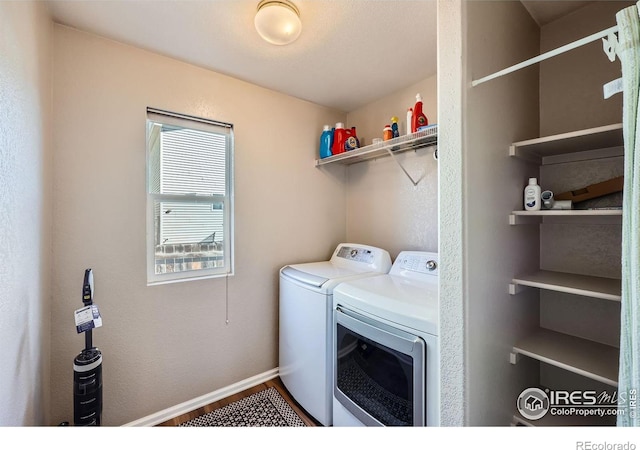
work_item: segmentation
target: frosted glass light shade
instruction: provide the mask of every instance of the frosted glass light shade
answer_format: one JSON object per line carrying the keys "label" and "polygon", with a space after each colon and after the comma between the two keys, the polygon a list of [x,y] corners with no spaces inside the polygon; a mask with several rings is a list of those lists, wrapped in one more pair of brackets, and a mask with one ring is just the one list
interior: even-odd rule
{"label": "frosted glass light shade", "polygon": [[263,0],[258,5],[258,10],[255,17],[254,22],[256,29],[261,37],[268,42],[277,45],[286,45],[296,40],[300,36],[302,26],[298,10],[293,3],[285,0]]}

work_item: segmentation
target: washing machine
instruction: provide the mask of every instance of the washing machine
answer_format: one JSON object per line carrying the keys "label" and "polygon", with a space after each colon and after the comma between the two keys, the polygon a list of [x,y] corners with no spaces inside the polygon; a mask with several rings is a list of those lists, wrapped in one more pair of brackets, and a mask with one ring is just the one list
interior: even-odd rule
{"label": "washing machine", "polygon": [[386,250],[370,246],[351,243],[342,243],[337,246],[329,261],[298,264],[284,266],[280,271],[279,344],[279,375],[284,385],[295,400],[312,416],[323,425],[328,426],[332,425],[332,356],[333,340],[332,317],[334,288],[341,282],[369,277],[388,272],[391,267],[391,258]]}
{"label": "washing machine", "polygon": [[438,253],[405,251],[398,255],[389,273],[364,279],[345,282],[335,288],[333,299],[333,327],[334,337],[332,363],[333,367],[333,426],[438,426],[439,422],[438,263]]}

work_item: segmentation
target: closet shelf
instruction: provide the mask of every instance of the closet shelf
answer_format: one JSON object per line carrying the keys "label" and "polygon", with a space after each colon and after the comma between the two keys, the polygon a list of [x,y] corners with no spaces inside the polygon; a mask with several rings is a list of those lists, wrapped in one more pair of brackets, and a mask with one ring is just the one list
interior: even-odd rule
{"label": "closet shelf", "polygon": [[598,218],[613,218],[614,222],[621,222],[622,213],[622,209],[574,209],[570,210],[546,210],[532,211],[520,210],[512,211],[509,215],[509,224],[514,225],[540,223],[542,219],[550,217],[559,218],[581,218],[584,220]]}
{"label": "closet shelf", "polygon": [[368,145],[360,148],[325,158],[316,160],[314,165],[319,166],[333,163],[337,163],[345,165],[351,165],[363,161],[417,149],[437,146],[438,126],[434,124],[430,126],[426,129],[418,132],[384,141],[380,143]]}
{"label": "closet shelf", "polygon": [[521,275],[513,278],[512,282],[509,286],[509,291],[512,295],[518,292],[520,286],[530,287],[585,296],[589,297],[614,301],[621,301],[621,280],[599,277],[580,275],[575,274],[541,270],[530,274]]}
{"label": "closet shelf", "polygon": [[576,426],[615,426],[616,422],[615,416],[607,416],[603,417],[595,416],[588,416],[568,415],[564,416],[558,415],[552,415],[548,413],[540,419],[536,420],[531,420],[524,417],[517,411],[513,416],[512,423],[516,425],[518,424],[533,427],[553,427]]}
{"label": "closet shelf", "polygon": [[524,211],[520,210],[512,211],[511,215],[526,216],[593,216],[597,215],[614,216],[622,215],[622,209],[573,209],[569,210],[552,210]]}
{"label": "closet shelf", "polygon": [[[592,159],[602,157],[618,156],[622,154],[620,147],[624,146],[622,123],[615,124],[544,137],[517,142],[510,145],[508,155],[539,164],[545,164],[563,162],[570,160]],[[584,158],[570,154],[584,154]]]}
{"label": "closet shelf", "polygon": [[583,376],[612,386],[617,387],[618,371],[619,349],[589,340],[540,328],[531,335],[523,339],[513,347],[512,362],[517,360],[517,355],[523,355]]}

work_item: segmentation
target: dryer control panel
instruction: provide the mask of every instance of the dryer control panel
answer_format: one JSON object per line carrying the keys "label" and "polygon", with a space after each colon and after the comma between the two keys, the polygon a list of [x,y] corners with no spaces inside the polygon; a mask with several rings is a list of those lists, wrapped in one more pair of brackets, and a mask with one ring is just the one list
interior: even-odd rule
{"label": "dryer control panel", "polygon": [[392,265],[391,257],[387,251],[383,249],[362,244],[346,243],[341,243],[335,249],[330,261],[334,264],[339,267],[356,271],[367,271],[379,273],[388,273]]}
{"label": "dryer control panel", "polygon": [[374,261],[374,251],[370,249],[354,247],[345,246],[339,248],[337,254],[338,257],[353,261],[361,262],[367,264],[372,264]]}
{"label": "dryer control panel", "polygon": [[404,271],[408,271],[431,275],[438,277],[438,253],[411,251],[404,251],[399,254],[394,263],[390,273],[400,273]]}

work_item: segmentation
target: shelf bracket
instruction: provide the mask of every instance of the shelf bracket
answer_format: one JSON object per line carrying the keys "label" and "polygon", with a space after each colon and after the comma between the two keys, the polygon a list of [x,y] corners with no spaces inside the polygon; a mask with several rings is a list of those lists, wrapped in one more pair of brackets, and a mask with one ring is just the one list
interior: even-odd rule
{"label": "shelf bracket", "polygon": [[619,30],[616,28],[608,30],[607,36],[602,38],[603,48],[604,53],[606,54],[610,62],[614,62],[618,53],[619,43],[617,35],[615,34]]}
{"label": "shelf bracket", "polygon": [[509,214],[508,220],[510,225],[533,225],[541,223],[541,217],[537,216],[524,216],[513,214]]}
{"label": "shelf bracket", "polygon": [[416,180],[412,177],[397,158],[395,154],[391,149],[392,148],[387,148],[387,152],[398,165],[409,179],[413,185],[414,187],[418,185],[420,181],[424,178],[425,174],[423,173],[421,177]]}
{"label": "shelf bracket", "polygon": [[509,283],[508,287],[508,291],[510,295],[517,295],[527,289],[522,285],[515,283]]}
{"label": "shelf bracket", "polygon": [[514,352],[510,352],[509,360],[510,364],[515,365],[519,362],[521,358],[521,354],[519,353]]}

